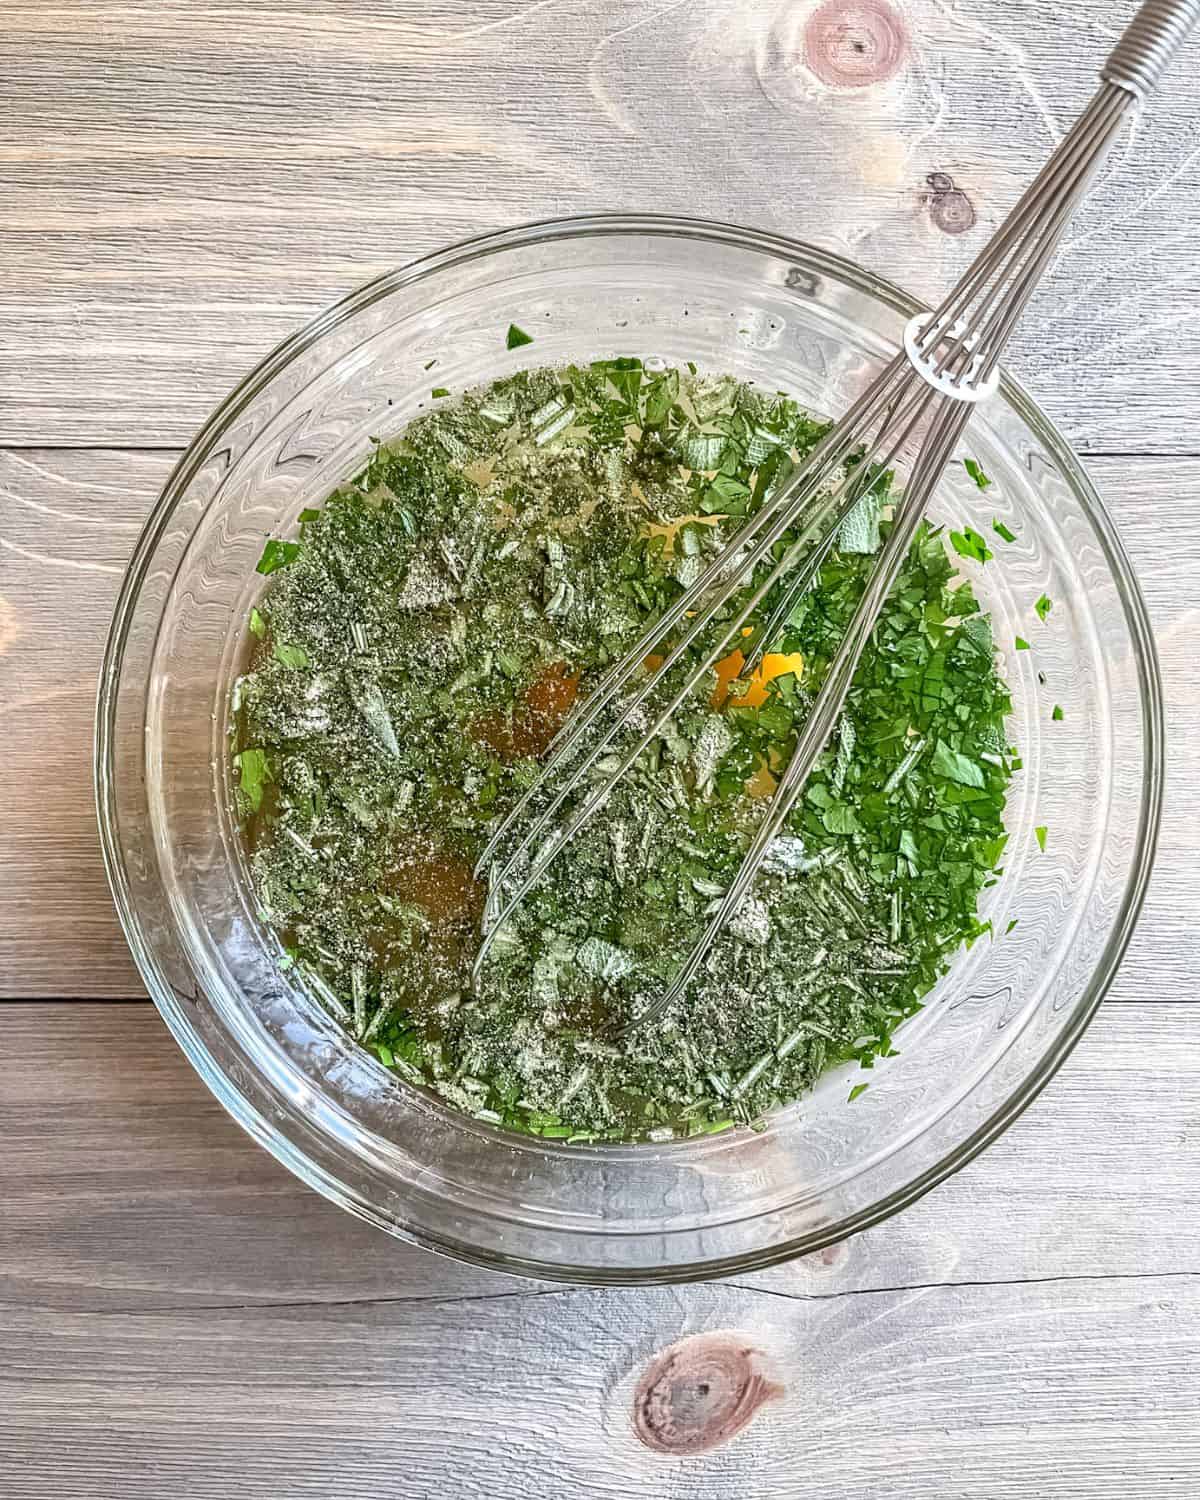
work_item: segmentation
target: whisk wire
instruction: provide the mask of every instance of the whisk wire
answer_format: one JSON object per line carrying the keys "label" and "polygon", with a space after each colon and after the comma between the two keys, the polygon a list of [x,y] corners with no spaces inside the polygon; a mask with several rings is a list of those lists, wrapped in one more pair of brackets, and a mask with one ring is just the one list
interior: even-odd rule
{"label": "whisk wire", "polygon": [[[608,672],[582,706],[570,716],[549,747],[539,778],[520,798],[491,837],[476,866],[477,875],[490,865],[511,829],[547,783],[572,757],[576,744],[670,632],[686,615],[695,612],[697,617],[667,659],[672,666],[740,585],[739,578],[758,564],[774,544],[790,528],[802,508],[819,490],[823,477],[847,457],[856,440],[855,425],[874,421],[894,382],[906,379],[907,367],[903,356],[896,356],[879,379],[855,402],[846,416],[824,436],[774,496],[768,499],[723,547],[719,556],[703,570],[699,578],[643,633],[620,661]],[[754,544],[746,558],[738,556],[744,546]],[[714,584],[723,585],[721,592],[711,594]],[[730,558],[737,560],[737,569],[730,568]],[[666,662],[660,670],[670,670]]]}
{"label": "whisk wire", "polygon": [[715,942],[748,893],[768,849],[794,807],[846,701],[858,661],[914,538],[928,499],[966,424],[970,407],[952,402],[940,407],[906,489],[894,515],[892,527],[862,597],[810,708],[787,766],[731,884],[670,985],[655,1001],[626,1025],[619,1034],[627,1035],[657,1020],[685,992]]}
{"label": "whisk wire", "polygon": [[[838,529],[835,524],[818,545],[818,554],[814,558],[814,567],[797,574],[786,590],[746,656],[741,675],[747,676],[756,670],[762,657],[779,635],[801,596],[836,539]],[[887,454],[879,460],[872,460],[872,466],[884,474],[896,463],[916,432],[933,398],[934,392],[930,387],[920,387],[911,395],[902,418],[900,431]]]}
{"label": "whisk wire", "polygon": [[[683,994],[754,882],[768,850],[793,810],[848,698],[856,668],[946,465],[955,451],[975,403],[996,388],[1000,355],[1084,194],[1093,182],[1131,105],[1144,96],[1200,15],[1200,0],[1147,0],[1104,66],[1102,85],[993,237],[936,309],[909,321],[903,349],[735,533],[710,563],[604,676],[596,690],[569,716],[549,748],[542,771],[494,831],[476,868],[490,874],[482,940],[473,971],[476,984],[493,939],[572,838],[587,825],[744,629],[753,637],[742,656],[741,675],[755,671],[825,558],[843,521],[880,476],[916,449],[885,539],[851,619],[812,700],[790,756],[733,879],[668,987],[623,1028],[625,1035],[656,1020]],[[748,589],[668,702],[641,720],[640,712],[742,589]],[[634,741],[559,823],[558,814],[621,734],[633,727]],[[647,673],[587,748],[583,739],[640,671]],[[799,534],[756,582],[759,569],[785,534],[799,525]],[[535,805],[542,807],[510,849],[510,835]],[[778,589],[764,626],[746,625]],[[647,661],[664,642],[661,662],[652,671]]]}
{"label": "whisk wire", "polygon": [[[866,453],[823,499],[817,514],[726,626],[706,655],[667,704],[655,716],[616,766],[578,807],[558,835],[551,835],[512,893],[505,895],[505,885],[524,857],[548,829],[555,814],[580,785],[583,778],[740,585],[747,569],[754,576],[750,559],[729,585],[694,619],[685,634],[579,762],[492,879],[484,919],[485,932],[473,966],[476,981],[495,936],[566,845],[602,809],[614,789],[730,647],[753,614],[800,558],[804,560],[788,591],[797,595],[810,583],[842,523],[874,481],[874,469]],[[765,557],[790,525],[798,502],[788,506],[763,536],[751,556]],[[911,406],[919,414],[930,393],[919,391]],[[824,534],[814,548],[812,532],[824,524]],[[656,628],[645,644],[657,644],[660,626]],[[824,481],[823,473],[809,482],[817,488]]]}
{"label": "whisk wire", "polygon": [[[1106,157],[1130,101],[1128,95],[1112,84],[1099,88],[1073,131],[1067,136],[976,261],[928,321],[918,341],[932,360],[932,373],[940,374],[949,358],[974,338],[981,355],[980,381],[994,369],[1008,337],[1079,202]],[[1007,298],[992,324],[987,323],[1002,297]],[[939,358],[933,357],[942,338],[947,343]],[[956,331],[947,339],[947,329]]]}
{"label": "whisk wire", "polygon": [[[1075,125],[1018,200],[995,235],[987,243],[940,305],[934,309],[930,329],[947,326],[961,316],[1008,256],[1015,242],[1025,235],[1083,161],[1090,160],[1100,137],[1120,120],[1130,99],[1115,87],[1105,86],[1098,90]],[[973,321],[979,321],[991,305],[987,298],[974,310]],[[993,294],[1003,286],[1003,272]]]}

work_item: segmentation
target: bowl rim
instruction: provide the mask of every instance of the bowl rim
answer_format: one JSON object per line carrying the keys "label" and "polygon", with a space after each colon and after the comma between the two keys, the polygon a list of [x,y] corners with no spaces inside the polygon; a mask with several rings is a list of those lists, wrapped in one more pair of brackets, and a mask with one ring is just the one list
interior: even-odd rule
{"label": "bowl rim", "polygon": [[893,1216],[973,1160],[1028,1108],[1074,1049],[1111,984],[1133,932],[1148,887],[1160,828],[1165,762],[1163,697],[1154,635],[1141,589],[1111,516],[1079,458],[1018,381],[1001,371],[1001,392],[1009,405],[1040,440],[1088,510],[1101,549],[1116,581],[1135,654],[1144,745],[1135,862],[1126,882],[1111,934],[1072,1013],[1032,1071],[982,1123],[939,1161],[879,1200],[833,1223],[783,1242],[709,1262],[628,1269],[556,1265],[495,1252],[395,1222],[373,1213],[274,1127],[217,1062],[184,1008],[190,1002],[160,972],[134,908],[122,854],[113,776],[115,720],[122,663],[137,599],[158,543],[188,485],[225,429],[281,370],[345,321],[401,288],[503,250],[556,241],[630,234],[729,244],[814,268],[910,317],[929,308],[896,284],[831,251],[798,239],[715,220],[660,214],[597,213],[528,222],[458,240],[368,280],[322,311],[274,347],[220,402],[177,460],[139,535],[119,589],[98,678],[94,741],[94,786],[102,857],[121,927],[149,994],[184,1054],[225,1110],[305,1184],[400,1238],[482,1266],[542,1279],[587,1284],[665,1284],[704,1280],[767,1267],[825,1247]]}

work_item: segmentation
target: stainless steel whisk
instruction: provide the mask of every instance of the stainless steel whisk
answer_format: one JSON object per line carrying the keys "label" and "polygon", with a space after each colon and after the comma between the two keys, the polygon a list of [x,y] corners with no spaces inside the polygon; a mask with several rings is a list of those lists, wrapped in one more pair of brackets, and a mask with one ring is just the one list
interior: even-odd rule
{"label": "stainless steel whisk", "polygon": [[[843,709],[857,664],[919,526],[925,507],[977,403],[997,389],[999,357],[1074,211],[1103,162],[1128,111],[1144,101],[1200,16],[1200,0],[1147,0],[1110,54],[1094,97],[1000,228],[939,307],[908,322],[901,351],[680,597],[612,668],[554,738],[538,778],[498,826],[476,868],[489,882],[475,982],[497,933],[572,837],[591,821],[652,741],[738,640],[750,619],[778,587],[780,592],[761,631],[755,631],[740,676],[752,674],[812,580],[843,522],[882,472],[915,449],[886,540],[740,868],[669,987],[624,1028],[626,1034],[657,1019],[682,994],[748,892],[771,845],[793,808]],[[734,596],[750,584],[750,593],[664,707],[642,709]],[[555,818],[626,729],[637,738],[560,823]],[[798,526],[801,532],[778,562],[771,555],[777,541]],[[632,679],[645,672],[635,691],[617,701]],[[646,673],[646,660],[658,651],[662,664]]]}

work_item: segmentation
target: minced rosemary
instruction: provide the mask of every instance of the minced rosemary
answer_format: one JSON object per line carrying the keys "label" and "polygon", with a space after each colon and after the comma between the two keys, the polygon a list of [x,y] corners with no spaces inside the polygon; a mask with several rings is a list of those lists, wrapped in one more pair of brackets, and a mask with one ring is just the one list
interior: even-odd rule
{"label": "minced rosemary", "polygon": [[1010,698],[996,671],[990,625],[936,530],[921,530],[858,671],[844,717],[754,889],[675,1012],[621,1043],[615,1032],[668,982],[734,873],[886,532],[889,474],[879,474],[759,669],[747,682],[735,650],[667,726],[589,828],[568,846],[496,941],[477,994],[469,985],[484,895],[471,870],[496,820],[536,775],[538,760],[572,706],[678,594],[823,431],[788,398],[725,379],[625,359],[521,373],[421,416],[319,510],[304,512],[296,541],[269,540],[258,570],[277,575],[251,615],[252,663],[238,685],[234,748],[241,816],[259,909],[281,940],[281,961],[391,1070],[485,1121],[568,1141],[696,1135],[750,1122],[801,1095],[832,1062],[888,1055],[897,1023],[915,1012],[957,948],[988,929],[976,906],[1003,853],[1005,789],[1015,765],[1004,734]]}

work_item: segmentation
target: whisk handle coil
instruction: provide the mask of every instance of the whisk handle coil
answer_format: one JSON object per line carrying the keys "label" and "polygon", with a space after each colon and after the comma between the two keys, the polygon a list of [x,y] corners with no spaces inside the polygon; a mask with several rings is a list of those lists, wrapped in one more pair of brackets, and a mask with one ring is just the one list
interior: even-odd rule
{"label": "whisk handle coil", "polygon": [[1200,18],[1200,0],[1146,0],[1110,54],[1101,72],[1103,80],[1126,89],[1142,100],[1156,87],[1165,71]]}

